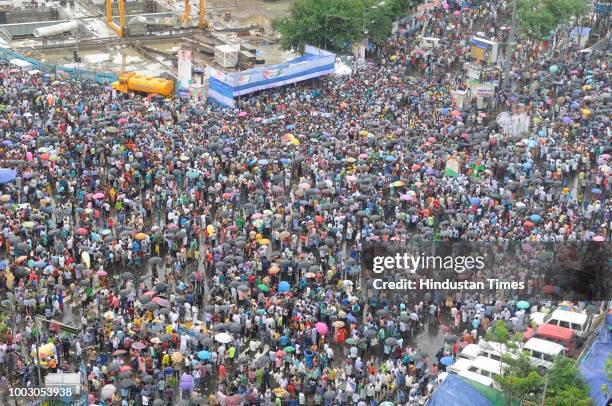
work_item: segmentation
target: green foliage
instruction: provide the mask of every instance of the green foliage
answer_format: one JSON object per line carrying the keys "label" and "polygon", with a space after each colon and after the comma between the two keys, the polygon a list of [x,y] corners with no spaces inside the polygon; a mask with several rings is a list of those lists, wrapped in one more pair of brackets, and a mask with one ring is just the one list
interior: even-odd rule
{"label": "green foliage", "polygon": [[405,9],[409,3],[405,0],[328,0],[324,1],[316,0],[295,0],[291,5],[288,16],[273,21],[273,26],[281,35],[281,44],[284,49],[292,49],[302,52],[306,43],[322,48],[341,50],[348,44],[368,38],[375,43],[380,43],[390,36],[393,22]]}
{"label": "green foliage", "polygon": [[612,354],[609,354],[605,365],[605,370],[608,380],[612,380]]}
{"label": "green foliage", "polygon": [[510,334],[503,320],[497,320],[492,324],[490,329],[486,333],[485,338],[486,336],[487,341],[493,341],[499,343],[506,344],[510,339]]}
{"label": "green foliage", "polygon": [[566,22],[572,17],[579,17],[588,11],[589,7],[586,0],[518,0],[517,17],[518,24],[520,31],[525,34],[533,36],[539,39],[547,35],[554,30],[559,23]]}
{"label": "green foliage", "polygon": [[552,406],[591,406],[593,403],[589,396],[589,392],[587,387],[581,378],[573,360],[565,357],[558,357],[553,364],[552,368],[548,372],[548,384],[545,404]]}

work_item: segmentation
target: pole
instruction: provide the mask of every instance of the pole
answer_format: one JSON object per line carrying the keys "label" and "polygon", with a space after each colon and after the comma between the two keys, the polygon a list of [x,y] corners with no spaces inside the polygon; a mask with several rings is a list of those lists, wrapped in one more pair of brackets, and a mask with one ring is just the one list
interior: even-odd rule
{"label": "pole", "polygon": [[42,385],[42,378],[41,374],[40,355],[39,351],[40,343],[40,336],[42,328],[41,323],[37,320],[34,321],[36,328],[37,332],[36,337],[36,359],[37,365],[38,385],[36,386],[41,387]]}
{"label": "pole", "polygon": [[547,374],[545,379],[545,383],[543,393],[541,404],[541,406],[545,406],[545,402],[547,389],[548,381],[548,374]]}
{"label": "pole", "polygon": [[509,85],[509,78],[512,53],[514,45],[516,24],[517,20],[516,16],[517,10],[517,0],[513,0],[512,7],[512,20],[511,27],[508,40],[506,47],[505,64],[502,88],[506,89]]}

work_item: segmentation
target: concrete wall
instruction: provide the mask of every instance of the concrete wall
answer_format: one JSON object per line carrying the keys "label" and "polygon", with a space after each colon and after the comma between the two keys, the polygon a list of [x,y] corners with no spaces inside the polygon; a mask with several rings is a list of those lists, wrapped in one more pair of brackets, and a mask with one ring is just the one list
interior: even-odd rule
{"label": "concrete wall", "polygon": [[[153,13],[157,13],[168,12],[167,8],[159,4],[153,0],[148,0],[144,1],[139,1],[131,2],[125,1],[126,15],[130,14]],[[113,15],[118,17],[119,13],[119,7],[117,1],[113,1],[112,4]],[[105,3],[98,6],[102,12],[102,13],[106,14],[106,7]]]}
{"label": "concrete wall", "polygon": [[39,7],[41,8],[36,8],[24,10],[18,10],[0,11],[0,24],[9,24],[28,23],[44,21],[51,21],[68,19],[66,13],[62,10],[58,8],[51,8]]}

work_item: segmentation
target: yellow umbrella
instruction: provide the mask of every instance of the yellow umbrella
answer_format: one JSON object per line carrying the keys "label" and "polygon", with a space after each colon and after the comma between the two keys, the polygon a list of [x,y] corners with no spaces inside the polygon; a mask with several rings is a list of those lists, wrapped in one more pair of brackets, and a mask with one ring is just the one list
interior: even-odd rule
{"label": "yellow umbrella", "polygon": [[208,225],[206,229],[208,234],[211,235],[215,233],[216,231],[214,226],[210,225]]}
{"label": "yellow umbrella", "polygon": [[11,197],[10,195],[2,195],[1,197],[0,195],[0,199],[2,202],[6,202],[8,201],[12,198]]}
{"label": "yellow umbrella", "polygon": [[405,183],[403,181],[399,180],[398,181],[392,182],[390,185],[390,187],[400,187],[405,185]]}
{"label": "yellow umbrella", "polygon": [[368,135],[368,131],[362,130],[359,133],[360,136],[366,136]]}
{"label": "yellow umbrella", "polygon": [[291,144],[295,146],[299,146],[300,145],[300,141],[298,139],[294,138],[293,137],[290,141]]}
{"label": "yellow umbrella", "polygon": [[262,238],[264,239],[261,239],[257,242],[261,245],[268,245],[270,244],[270,240],[268,239]]}
{"label": "yellow umbrella", "polygon": [[178,352],[174,352],[171,356],[172,361],[176,363],[180,362],[182,361],[184,357],[183,356],[180,352],[176,351]]}
{"label": "yellow umbrella", "polygon": [[135,239],[139,240],[143,240],[148,237],[148,235],[144,233],[140,232],[135,235]]}

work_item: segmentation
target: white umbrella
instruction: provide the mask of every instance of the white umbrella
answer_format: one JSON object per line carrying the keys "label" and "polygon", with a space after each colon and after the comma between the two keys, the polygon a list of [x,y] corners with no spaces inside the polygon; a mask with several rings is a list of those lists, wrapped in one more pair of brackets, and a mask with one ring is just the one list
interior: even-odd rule
{"label": "white umbrella", "polygon": [[215,340],[220,343],[225,344],[226,344],[232,341],[232,336],[226,333],[220,333],[216,335],[215,336]]}
{"label": "white umbrella", "polygon": [[101,398],[106,399],[111,399],[116,392],[117,388],[112,384],[108,384],[101,389]]}

